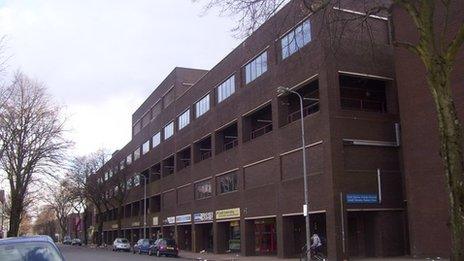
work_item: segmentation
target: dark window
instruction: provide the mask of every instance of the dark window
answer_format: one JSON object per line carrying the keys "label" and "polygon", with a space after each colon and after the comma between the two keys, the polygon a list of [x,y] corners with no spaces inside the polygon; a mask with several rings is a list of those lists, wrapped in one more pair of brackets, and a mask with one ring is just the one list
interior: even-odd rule
{"label": "dark window", "polygon": [[212,196],[211,180],[204,180],[206,181],[202,181],[195,184],[195,199],[201,199],[206,198]]}
{"label": "dark window", "polygon": [[227,150],[231,149],[238,145],[238,132],[237,123],[234,123],[220,130],[216,133],[216,154],[220,153]]}
{"label": "dark window", "polygon": [[383,112],[381,113],[387,112],[386,99],[386,82],[384,81],[366,78],[344,75],[340,75],[339,80],[341,105],[342,109],[358,110],[362,111]]}
{"label": "dark window", "polygon": [[217,193],[220,194],[236,191],[238,187],[238,181],[237,172],[233,172],[217,177]]}
{"label": "dark window", "polygon": [[212,141],[211,136],[209,136],[199,141],[194,144],[194,158],[195,162],[197,162],[210,158],[212,155]]}
{"label": "dark window", "polygon": [[[301,115],[300,110],[301,110],[300,101],[299,97],[294,93],[287,93],[279,97],[279,126],[284,126],[287,124],[301,119]],[[306,84],[293,90],[303,97],[303,117],[310,115],[319,111],[319,90],[318,81],[316,80]]]}
{"label": "dark window", "polygon": [[244,142],[257,138],[267,133],[271,132],[273,128],[272,115],[272,109],[270,104],[269,104],[244,117],[243,124],[243,131],[244,135],[243,136]]}
{"label": "dark window", "polygon": [[171,88],[165,95],[163,98],[164,106],[164,108],[168,107],[175,99],[175,95],[174,88]]}

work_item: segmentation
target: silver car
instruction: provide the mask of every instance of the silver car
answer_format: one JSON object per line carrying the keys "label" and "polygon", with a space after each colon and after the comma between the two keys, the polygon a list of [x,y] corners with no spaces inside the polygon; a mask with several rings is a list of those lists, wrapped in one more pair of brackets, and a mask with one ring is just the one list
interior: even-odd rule
{"label": "silver car", "polygon": [[130,244],[128,240],[124,238],[116,238],[113,243],[113,247],[112,250],[115,251],[124,251],[129,252],[131,248]]}

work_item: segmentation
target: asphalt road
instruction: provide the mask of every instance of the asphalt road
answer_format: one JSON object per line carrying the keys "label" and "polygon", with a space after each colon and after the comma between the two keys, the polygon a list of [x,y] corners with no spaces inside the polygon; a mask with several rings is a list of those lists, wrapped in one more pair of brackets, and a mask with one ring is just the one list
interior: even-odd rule
{"label": "asphalt road", "polygon": [[146,260],[150,260],[163,261],[168,260],[172,261],[181,260],[186,260],[188,259],[169,257],[160,257],[144,255],[135,254],[124,252],[114,252],[110,250],[104,249],[98,249],[85,247],[73,246],[59,245],[59,247],[67,261],[111,261],[140,260],[138,261]]}

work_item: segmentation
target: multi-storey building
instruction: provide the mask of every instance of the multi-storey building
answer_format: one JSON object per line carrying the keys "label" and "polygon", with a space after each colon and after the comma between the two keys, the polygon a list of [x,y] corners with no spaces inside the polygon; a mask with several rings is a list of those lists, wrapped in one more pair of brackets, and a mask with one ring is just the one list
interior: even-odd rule
{"label": "multi-storey building", "polygon": [[[100,217],[104,220],[103,237],[108,244],[117,236],[124,236],[133,242],[144,235],[144,212],[148,216],[146,233],[148,237],[164,236],[176,238],[180,248],[195,251],[205,250],[220,253],[238,251],[245,255],[276,255],[286,257],[299,255],[305,242],[303,207],[303,177],[299,101],[296,95],[278,95],[276,89],[280,86],[291,88],[304,97],[304,118],[308,166],[311,230],[324,238],[329,259],[333,260],[348,256],[386,256],[403,254],[407,246],[402,174],[400,168],[398,129],[399,117],[388,18],[373,16],[366,20],[373,29],[368,37],[362,27],[346,26],[351,32],[341,39],[333,39],[324,27],[328,25],[321,14],[311,15],[300,6],[300,1],[292,1],[209,71],[176,67],[133,114],[132,140],[112,157],[95,175],[108,189],[110,198],[114,191],[113,179],[119,175],[127,176],[129,190],[123,213],[121,227],[116,223],[116,210],[110,209]],[[360,15],[348,7],[338,7],[329,8],[335,15],[350,17]],[[369,55],[364,51],[372,47],[370,39],[376,39],[374,55]],[[147,183],[147,208],[144,207],[144,179]],[[335,54],[333,48],[336,41],[340,41]]]}

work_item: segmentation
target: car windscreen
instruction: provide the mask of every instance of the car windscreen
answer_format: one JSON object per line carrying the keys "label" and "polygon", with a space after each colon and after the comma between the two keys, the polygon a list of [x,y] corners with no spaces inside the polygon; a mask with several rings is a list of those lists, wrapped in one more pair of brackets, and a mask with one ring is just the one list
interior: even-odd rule
{"label": "car windscreen", "polygon": [[120,242],[123,243],[128,243],[128,240],[126,239],[121,239]]}
{"label": "car windscreen", "polygon": [[63,260],[60,255],[55,248],[50,243],[42,242],[26,242],[24,243],[20,243],[0,245],[0,260],[5,261],[61,261]]}

